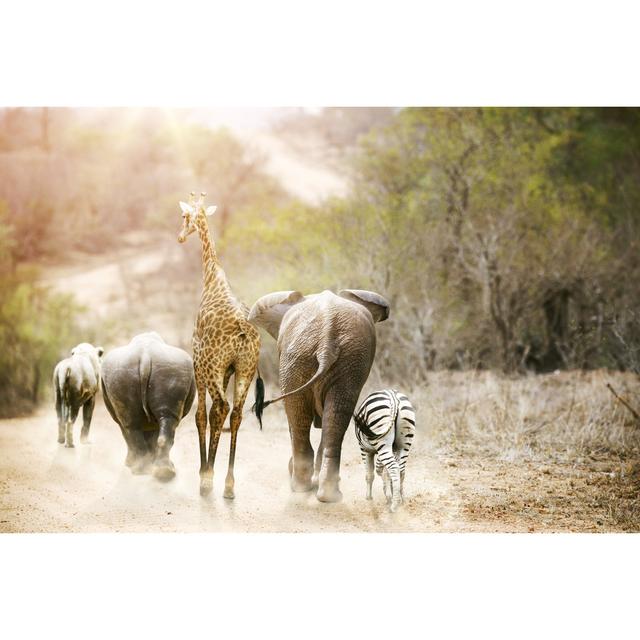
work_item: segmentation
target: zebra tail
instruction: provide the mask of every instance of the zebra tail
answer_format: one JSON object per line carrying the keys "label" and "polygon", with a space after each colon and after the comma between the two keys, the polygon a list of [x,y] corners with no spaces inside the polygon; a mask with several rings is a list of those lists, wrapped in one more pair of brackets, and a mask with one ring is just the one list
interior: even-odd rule
{"label": "zebra tail", "polygon": [[377,438],[376,434],[372,431],[365,421],[356,414],[353,414],[354,421],[357,429],[363,433],[368,439],[373,440]]}

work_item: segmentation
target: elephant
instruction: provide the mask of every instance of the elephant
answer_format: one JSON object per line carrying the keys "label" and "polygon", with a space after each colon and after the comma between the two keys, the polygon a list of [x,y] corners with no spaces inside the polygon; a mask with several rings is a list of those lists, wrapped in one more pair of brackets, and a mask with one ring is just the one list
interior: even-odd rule
{"label": "elephant", "polygon": [[125,464],[131,468],[133,474],[151,473],[160,480],[166,481],[175,477],[175,468],[169,456],[174,441],[175,429],[191,408],[195,395],[195,383],[193,361],[184,350],[168,345],[155,331],[135,336],[128,345],[114,349],[108,353],[104,360],[102,370],[102,387],[105,404],[111,416],[120,427],[128,449]]}
{"label": "elephant", "polygon": [[63,444],[69,448],[74,447],[73,436],[73,427],[81,406],[83,413],[83,424],[79,441],[84,444],[88,443],[89,430],[95,404],[95,397],[100,385],[100,360],[104,352],[103,347],[95,347],[88,343],[80,343],[71,350],[71,356],[59,362],[54,369],[53,381],[55,393],[55,403],[58,422],[58,443]]}
{"label": "elephant", "polygon": [[[370,372],[376,349],[375,323],[386,320],[389,315],[389,303],[379,294],[362,290],[343,290],[336,294],[330,291],[304,296],[298,291],[273,292],[258,299],[250,310],[249,321],[266,330],[278,343],[280,384],[283,395],[264,403],[265,407],[273,402],[284,400],[292,447],[289,469],[292,491],[309,491],[317,487],[316,498],[322,502],[338,502],[343,498],[338,484],[342,443],[362,388]],[[314,465],[314,454],[310,439],[311,423],[323,430]]]}

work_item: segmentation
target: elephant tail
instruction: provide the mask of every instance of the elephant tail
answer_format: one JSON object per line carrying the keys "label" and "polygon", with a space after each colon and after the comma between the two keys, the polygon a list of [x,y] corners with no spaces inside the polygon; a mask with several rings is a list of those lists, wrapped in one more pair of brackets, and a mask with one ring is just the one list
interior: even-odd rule
{"label": "elephant tail", "polygon": [[151,370],[151,360],[147,350],[143,349],[140,359],[139,366],[139,375],[142,406],[148,421],[152,422],[151,412],[148,407],[147,397],[147,393]]}
{"label": "elephant tail", "polygon": [[262,416],[265,406],[265,402],[264,398],[265,394],[265,389],[263,380],[260,375],[259,368],[257,371],[257,376],[255,388],[255,401],[252,407],[252,410],[255,414],[260,426],[261,431],[262,429]]}
{"label": "elephant tail", "polygon": [[303,391],[311,386],[326,373],[337,360],[339,355],[336,349],[324,351],[324,355],[318,358],[319,365],[315,374],[304,384],[296,389],[271,400],[264,402],[263,407],[264,408],[271,404],[279,401]]}

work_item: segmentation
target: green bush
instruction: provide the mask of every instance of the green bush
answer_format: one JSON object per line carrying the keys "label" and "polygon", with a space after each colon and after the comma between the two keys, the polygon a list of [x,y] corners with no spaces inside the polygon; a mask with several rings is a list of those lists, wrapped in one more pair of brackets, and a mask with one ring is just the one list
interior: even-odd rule
{"label": "green bush", "polygon": [[53,369],[57,361],[66,355],[69,349],[77,343],[76,315],[80,309],[71,296],[48,293],[44,288],[35,282],[34,270],[6,269],[6,259],[0,277],[0,419],[20,415],[33,409],[41,398],[43,390],[50,389]]}

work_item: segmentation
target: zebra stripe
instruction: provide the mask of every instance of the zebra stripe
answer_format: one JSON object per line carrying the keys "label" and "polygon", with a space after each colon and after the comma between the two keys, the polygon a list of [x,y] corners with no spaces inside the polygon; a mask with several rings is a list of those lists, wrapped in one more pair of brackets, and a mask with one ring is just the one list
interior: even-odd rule
{"label": "zebra stripe", "polygon": [[356,436],[361,450],[362,458],[367,470],[367,499],[371,499],[372,485],[375,470],[383,479],[385,494],[393,512],[402,499],[406,463],[415,433],[415,412],[407,396],[392,389],[387,389],[374,392],[365,398],[354,415]]}

